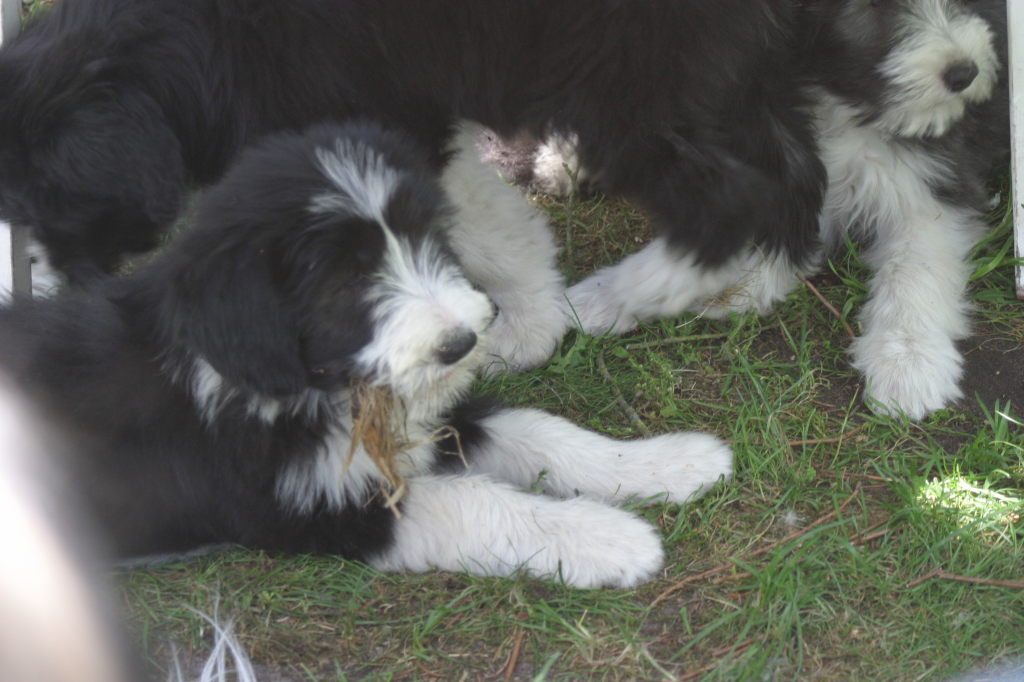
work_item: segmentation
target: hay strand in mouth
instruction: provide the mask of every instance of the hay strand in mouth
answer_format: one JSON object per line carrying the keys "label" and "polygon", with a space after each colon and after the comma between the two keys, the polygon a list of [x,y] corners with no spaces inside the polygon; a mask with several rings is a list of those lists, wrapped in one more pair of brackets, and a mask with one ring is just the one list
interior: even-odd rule
{"label": "hay strand in mouth", "polygon": [[402,516],[397,504],[408,490],[405,481],[399,472],[397,459],[411,448],[452,438],[455,444],[455,452],[446,454],[456,454],[465,464],[459,432],[449,424],[436,429],[426,440],[410,441],[406,431],[406,412],[404,402],[385,387],[374,386],[367,382],[358,382],[353,386],[351,403],[352,419],[351,442],[343,464],[342,477],[346,474],[360,444],[384,478],[380,492],[385,507],[390,509],[398,519]]}
{"label": "hay strand in mouth", "polygon": [[406,483],[397,470],[396,457],[413,445],[406,438],[404,404],[386,388],[374,386],[366,382],[359,382],[353,387],[351,404],[352,418],[351,443],[345,459],[342,475],[347,473],[357,448],[361,445],[386,481],[381,490],[385,505],[399,518],[401,517],[397,504],[406,491]]}

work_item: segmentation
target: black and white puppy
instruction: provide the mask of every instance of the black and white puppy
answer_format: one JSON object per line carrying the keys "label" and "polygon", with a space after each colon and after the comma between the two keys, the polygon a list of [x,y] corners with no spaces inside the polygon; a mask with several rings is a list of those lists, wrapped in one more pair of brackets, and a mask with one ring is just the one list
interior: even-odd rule
{"label": "black and white puppy", "polygon": [[[489,299],[467,281],[447,245],[451,214],[428,162],[403,135],[355,124],[280,135],[243,154],[237,166],[202,198],[194,224],[153,261],[131,274],[50,300],[20,301],[0,312],[0,362],[75,446],[67,469],[121,556],[174,552],[225,541],[273,551],[327,552],[364,560],[384,570],[464,570],[483,575],[557,576],[573,586],[628,586],[651,577],[663,563],[661,541],[651,524],[611,505],[631,497],[687,501],[731,473],[731,450],[716,437],[682,432],[634,442],[615,441],[536,410],[502,408],[467,391],[484,358],[483,343],[494,314]],[[385,479],[360,443],[350,460],[354,382],[384,388],[396,398],[397,434],[408,444],[396,460],[397,473],[408,483],[396,518],[380,492]],[[548,495],[526,492],[538,484]]]}
{"label": "black and white puppy", "polygon": [[[521,130],[537,136],[572,131],[584,162],[609,190],[633,198],[649,211],[665,235],[643,266],[652,286],[638,293],[595,281],[594,310],[576,310],[582,319],[680,313],[678,295],[690,281],[671,272],[682,261],[685,270],[728,264],[750,241],[801,264],[815,244],[824,177],[793,63],[794,3],[721,0],[714,2],[587,0],[375,0],[67,0],[0,51],[0,217],[33,227],[56,267],[79,281],[114,268],[126,252],[148,250],[179,211],[185,186],[214,182],[243,144],[260,134],[338,117],[366,116],[406,129],[430,150],[434,164],[443,166],[456,122],[469,118],[509,136]],[[489,291],[501,310],[498,354],[521,367],[545,360],[568,327],[561,279],[532,268],[520,272],[506,263],[504,243],[480,254],[462,254],[467,274]],[[521,209],[510,217],[492,211],[510,202],[480,193],[475,186],[452,190],[461,223],[521,222]],[[544,230],[528,227],[532,240],[550,240]],[[466,175],[452,175],[444,183],[458,185]],[[491,182],[487,193],[511,192]],[[476,200],[463,212],[462,197]]]}
{"label": "black and white puppy", "polygon": [[[866,394],[875,409],[919,419],[959,398],[962,358],[954,343],[969,332],[966,255],[986,229],[985,214],[991,202],[986,182],[1006,168],[1009,148],[1005,0],[819,0],[803,3],[802,35],[805,70],[817,84],[811,90],[818,142],[829,180],[821,226],[822,244],[831,250],[842,246],[846,235],[864,244],[863,258],[873,271],[869,300],[860,314],[864,332],[851,346],[852,362],[866,378]],[[766,313],[798,284],[798,273],[812,274],[818,267],[800,267],[790,259],[755,248],[731,270],[696,271],[687,292],[686,308],[719,317],[734,309]],[[579,167],[572,137],[551,138],[536,152],[534,171],[543,190],[565,193],[570,183],[565,168]],[[641,252],[600,275],[626,289],[628,280],[644,268],[631,266],[628,260],[645,258]],[[636,320],[588,319],[590,331],[626,331]],[[570,300],[587,302],[595,294],[591,279],[569,289]],[[648,294],[648,281],[633,283],[638,296]],[[657,310],[638,318],[653,319]],[[580,170],[591,180],[584,163]]]}
{"label": "black and white puppy", "polygon": [[[965,293],[971,269],[966,256],[987,229],[986,214],[991,210],[991,179],[1007,169],[1009,156],[1009,110],[1006,65],[1006,0],[830,0],[807,3],[808,20],[813,28],[807,54],[819,88],[815,90],[817,134],[829,181],[821,222],[824,247],[840,248],[846,235],[863,245],[861,256],[872,271],[868,299],[860,314],[862,332],[850,348],[853,365],[865,375],[867,397],[875,409],[919,419],[961,397],[962,358],[955,342],[969,334],[969,303]],[[764,311],[796,284],[794,269],[769,257],[732,304]]]}

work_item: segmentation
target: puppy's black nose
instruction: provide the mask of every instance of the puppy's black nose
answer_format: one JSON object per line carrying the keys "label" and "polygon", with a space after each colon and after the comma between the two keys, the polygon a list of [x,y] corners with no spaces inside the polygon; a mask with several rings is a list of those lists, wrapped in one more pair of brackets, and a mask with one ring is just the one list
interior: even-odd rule
{"label": "puppy's black nose", "polygon": [[465,357],[475,346],[477,342],[477,336],[472,330],[466,329],[459,329],[449,334],[445,337],[437,351],[437,357],[443,364],[450,365],[454,364]]}
{"label": "puppy's black nose", "polygon": [[964,91],[973,83],[979,72],[977,65],[972,61],[963,61],[954,63],[943,72],[942,79],[948,89],[952,92],[956,93]]}

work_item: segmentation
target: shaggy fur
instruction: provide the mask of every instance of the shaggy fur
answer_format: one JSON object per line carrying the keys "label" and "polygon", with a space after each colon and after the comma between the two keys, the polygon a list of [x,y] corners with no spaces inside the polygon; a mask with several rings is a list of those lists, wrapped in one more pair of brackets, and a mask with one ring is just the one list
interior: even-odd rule
{"label": "shaggy fur", "polygon": [[861,312],[862,332],[850,348],[853,365],[865,374],[867,399],[882,412],[902,412],[917,420],[959,398],[962,358],[954,343],[969,333],[966,285],[971,270],[966,257],[984,232],[992,194],[986,183],[1008,166],[1009,136],[1006,55],[1005,0],[900,0],[874,7],[835,2],[818,4],[822,34],[812,47],[811,62],[818,65],[821,89],[817,94],[818,136],[830,180],[822,222],[824,244],[840,247],[846,234],[864,245],[860,255],[872,270],[868,300]]}
{"label": "shaggy fur", "polygon": [[[804,68],[817,84],[812,88],[818,145],[830,179],[822,215],[822,241],[827,248],[839,248],[847,236],[864,244],[862,256],[875,273],[869,283],[870,297],[861,314],[863,333],[851,346],[852,363],[865,374],[867,398],[875,409],[919,419],[959,398],[962,358],[954,343],[968,333],[967,253],[983,233],[991,195],[985,183],[1007,167],[1008,149],[1005,0],[882,0],[829,0],[804,4],[802,29]],[[680,306],[717,317],[735,309],[766,313],[796,285],[798,273],[811,274],[817,269],[756,247],[721,268],[671,266],[671,255],[662,241],[568,290],[587,330],[622,332]],[[565,169],[579,166],[571,138],[553,137],[534,154],[535,182],[548,191],[564,193],[571,184]],[[623,318],[622,309],[634,310],[634,318]],[[580,175],[591,179],[584,162]],[[666,291],[676,299],[665,305]]]}
{"label": "shaggy fur", "polygon": [[[500,576],[519,570],[580,586],[631,585],[652,576],[663,562],[660,538],[647,521],[609,505],[635,495],[684,502],[732,471],[730,449],[715,437],[694,433],[671,434],[637,442],[617,442],[536,410],[502,408],[467,391],[484,358],[482,341],[494,316],[490,301],[466,280],[446,244],[452,217],[425,155],[416,153],[410,140],[366,124],[282,135],[242,155],[238,166],[204,196],[193,226],[147,267],[54,300],[21,301],[0,312],[0,361],[74,445],[67,467],[120,556],[179,551],[225,541],[268,550],[327,552],[360,559],[386,570],[461,570]],[[407,443],[395,463],[407,486],[396,515],[384,504],[384,478],[360,443],[350,457],[354,384],[369,384],[398,398],[395,427]],[[537,482],[550,496],[523,491]]]}
{"label": "shaggy fur", "polygon": [[[65,2],[0,51],[0,216],[32,226],[58,268],[80,282],[115,267],[124,253],[147,250],[178,213],[186,186],[213,182],[244,143],[263,133],[328,118],[364,115],[405,129],[430,150],[432,163],[443,165],[454,123],[465,118],[487,125],[503,136],[574,132],[582,161],[605,187],[638,201],[659,225],[672,252],[710,266],[728,262],[751,241],[802,264],[815,242],[823,179],[792,58],[793,7],[787,2],[649,0],[627,4],[616,0],[448,0],[444,2],[325,0],[76,0]],[[565,314],[545,334],[539,350],[531,333],[516,342],[511,363],[526,366],[549,354],[570,323]],[[546,289],[540,305],[549,309],[561,300],[562,288]]]}

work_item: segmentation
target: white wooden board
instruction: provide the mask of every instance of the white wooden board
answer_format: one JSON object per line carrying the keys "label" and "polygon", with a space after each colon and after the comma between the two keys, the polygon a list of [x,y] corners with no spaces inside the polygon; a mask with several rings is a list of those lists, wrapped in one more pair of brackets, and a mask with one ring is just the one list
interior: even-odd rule
{"label": "white wooden board", "polygon": [[[23,233],[0,220],[0,297],[10,292],[26,292],[31,290],[31,277],[29,261],[22,243]],[[16,35],[20,27],[20,18],[21,0],[0,0],[0,42]]]}
{"label": "white wooden board", "polygon": [[[1015,253],[1018,258],[1024,258],[1024,0],[1007,0],[1010,44],[1009,68],[1011,92],[1011,123],[1013,195],[1013,207],[1015,234]],[[1018,265],[1016,271],[1017,297],[1024,300],[1024,266]]]}

